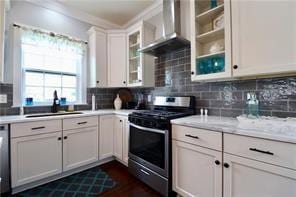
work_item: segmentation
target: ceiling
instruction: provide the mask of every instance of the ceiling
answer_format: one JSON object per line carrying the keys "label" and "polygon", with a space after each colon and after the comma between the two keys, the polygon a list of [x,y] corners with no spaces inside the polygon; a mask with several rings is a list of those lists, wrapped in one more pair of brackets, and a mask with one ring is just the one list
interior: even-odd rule
{"label": "ceiling", "polygon": [[135,16],[154,3],[157,0],[56,0],[60,3],[68,7],[74,8],[92,15],[106,20],[121,26],[125,24]]}

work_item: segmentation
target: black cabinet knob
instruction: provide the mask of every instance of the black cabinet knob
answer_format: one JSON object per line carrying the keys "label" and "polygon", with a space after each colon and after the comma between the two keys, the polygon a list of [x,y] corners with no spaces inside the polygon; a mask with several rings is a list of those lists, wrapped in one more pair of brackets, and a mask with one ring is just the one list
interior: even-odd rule
{"label": "black cabinet knob", "polygon": [[236,69],[238,68],[238,65],[234,65],[233,68]]}
{"label": "black cabinet knob", "polygon": [[126,81],[123,81],[123,84],[126,84]]}
{"label": "black cabinet knob", "polygon": [[64,136],[64,139],[67,139],[67,136]]}
{"label": "black cabinet knob", "polygon": [[224,167],[227,168],[229,168],[229,164],[228,163],[224,163]]}
{"label": "black cabinet knob", "polygon": [[192,70],[191,75],[194,75],[194,72]]}
{"label": "black cabinet knob", "polygon": [[97,82],[98,85],[99,83],[99,81],[95,81]]}
{"label": "black cabinet knob", "polygon": [[215,160],[215,164],[218,165],[220,165],[220,161],[219,160]]}
{"label": "black cabinet knob", "polygon": [[62,138],[60,137],[58,137],[59,142]]}
{"label": "black cabinet knob", "polygon": [[119,121],[122,122],[122,120]]}

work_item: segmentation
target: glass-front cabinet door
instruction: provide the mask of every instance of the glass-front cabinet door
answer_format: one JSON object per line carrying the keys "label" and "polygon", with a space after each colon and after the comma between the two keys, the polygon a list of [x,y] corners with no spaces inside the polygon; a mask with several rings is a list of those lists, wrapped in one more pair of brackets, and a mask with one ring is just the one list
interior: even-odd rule
{"label": "glass-front cabinet door", "polygon": [[230,12],[230,4],[229,0],[204,0],[202,1],[196,0],[190,2],[191,32],[191,55],[192,81],[202,81],[228,78],[232,76],[231,61],[231,45]]}
{"label": "glass-front cabinet door", "polygon": [[128,34],[128,84],[137,84],[142,82],[142,68],[141,64],[142,62],[142,58],[143,54],[138,52],[138,48],[139,50],[141,46],[141,29],[137,29],[137,30]]}

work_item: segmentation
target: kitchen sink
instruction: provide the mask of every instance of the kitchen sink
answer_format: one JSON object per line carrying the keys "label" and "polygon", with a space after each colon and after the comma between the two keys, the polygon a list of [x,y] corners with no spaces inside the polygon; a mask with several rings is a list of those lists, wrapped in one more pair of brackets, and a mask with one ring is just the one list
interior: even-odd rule
{"label": "kitchen sink", "polygon": [[41,117],[52,116],[71,115],[79,114],[83,114],[83,112],[60,112],[56,113],[49,113],[41,114],[27,115],[26,118],[32,118]]}

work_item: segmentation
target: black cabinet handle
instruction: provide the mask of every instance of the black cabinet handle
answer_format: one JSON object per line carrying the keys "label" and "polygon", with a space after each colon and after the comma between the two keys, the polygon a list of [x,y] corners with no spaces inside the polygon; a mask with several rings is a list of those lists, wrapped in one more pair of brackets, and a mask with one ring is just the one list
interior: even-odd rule
{"label": "black cabinet handle", "polygon": [[224,163],[224,167],[227,168],[229,168],[229,164],[228,163]]}
{"label": "black cabinet handle", "polygon": [[236,69],[238,68],[238,65],[234,65],[233,68]]}
{"label": "black cabinet handle", "polygon": [[219,160],[215,160],[215,164],[218,165],[220,165],[220,161]]}
{"label": "black cabinet handle", "polygon": [[41,127],[37,127],[31,128],[31,130],[35,130],[44,129],[46,127],[44,126],[39,126]]}
{"label": "black cabinet handle", "polygon": [[270,155],[274,155],[275,154],[269,151],[264,151],[259,149],[253,148],[249,148],[250,151],[253,151],[261,153]]}
{"label": "black cabinet handle", "polygon": [[194,72],[192,70],[191,75],[194,75]]}
{"label": "black cabinet handle", "polygon": [[139,82],[142,82],[142,80],[139,80]]}
{"label": "black cabinet handle", "polygon": [[85,124],[88,122],[86,121],[82,122],[79,122],[77,123],[78,125]]}
{"label": "black cabinet handle", "polygon": [[198,136],[194,136],[189,134],[185,134],[186,137],[194,138],[195,139],[199,139],[199,137]]}
{"label": "black cabinet handle", "polygon": [[67,136],[64,136],[65,141],[67,138]]}
{"label": "black cabinet handle", "polygon": [[60,137],[58,137],[58,141],[59,141],[63,138]]}

